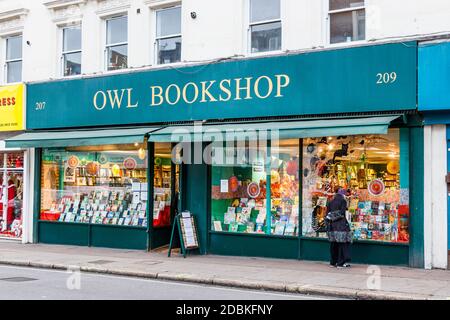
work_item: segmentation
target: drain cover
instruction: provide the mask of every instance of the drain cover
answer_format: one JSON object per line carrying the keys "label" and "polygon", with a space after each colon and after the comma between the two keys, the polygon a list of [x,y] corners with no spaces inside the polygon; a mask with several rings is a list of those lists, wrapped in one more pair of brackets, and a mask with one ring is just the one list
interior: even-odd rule
{"label": "drain cover", "polygon": [[35,281],[39,279],[24,277],[11,277],[9,278],[1,278],[0,281],[15,282],[22,282]]}
{"label": "drain cover", "polygon": [[96,261],[91,261],[87,263],[94,264],[99,264],[99,265],[112,263],[116,261],[106,260],[94,260]]}

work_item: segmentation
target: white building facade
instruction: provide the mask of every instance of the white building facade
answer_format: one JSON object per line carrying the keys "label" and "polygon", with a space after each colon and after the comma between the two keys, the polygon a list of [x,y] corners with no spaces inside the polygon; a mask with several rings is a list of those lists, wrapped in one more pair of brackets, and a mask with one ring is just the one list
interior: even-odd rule
{"label": "white building facade", "polygon": [[[0,85],[21,82],[36,82],[111,74],[143,69],[174,68],[194,63],[204,63],[221,60],[276,55],[294,51],[303,52],[380,43],[398,40],[417,40],[450,36],[450,2],[445,0],[419,1],[415,0],[225,0],[57,0],[0,0]],[[447,157],[446,129],[431,124],[425,128],[425,172],[425,194],[424,251],[426,268],[447,268],[448,240],[447,186],[445,180]],[[29,195],[27,209],[28,225],[32,225],[32,195]],[[24,242],[33,242],[33,228],[28,228]],[[34,153],[32,148],[28,153],[28,161],[33,161]],[[21,43],[21,49],[15,49],[17,43]],[[28,181],[33,186],[33,178]]]}

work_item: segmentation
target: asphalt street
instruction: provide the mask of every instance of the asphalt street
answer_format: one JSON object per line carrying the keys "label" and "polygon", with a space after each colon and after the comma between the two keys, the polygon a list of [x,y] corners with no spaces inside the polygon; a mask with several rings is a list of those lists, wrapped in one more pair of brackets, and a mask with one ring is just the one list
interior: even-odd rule
{"label": "asphalt street", "polygon": [[75,270],[67,271],[52,270],[5,266],[0,266],[0,300],[113,300],[300,300],[325,299],[322,297],[318,297],[239,289],[172,282],[123,277],[89,273],[81,273]]}

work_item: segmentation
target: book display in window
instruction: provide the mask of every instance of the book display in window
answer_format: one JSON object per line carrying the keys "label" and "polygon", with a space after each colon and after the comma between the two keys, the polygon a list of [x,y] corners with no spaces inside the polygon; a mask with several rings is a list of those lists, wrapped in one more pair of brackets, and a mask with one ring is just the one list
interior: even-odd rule
{"label": "book display in window", "polygon": [[363,240],[407,243],[409,239],[409,192],[408,179],[401,180],[400,164],[403,163],[405,175],[408,175],[408,159],[402,159],[400,149],[407,141],[400,135],[400,129],[389,129],[388,135],[370,135],[310,138],[304,140],[303,161],[303,235],[311,237],[326,237],[325,232],[316,232],[315,227],[317,221],[313,214],[317,206],[324,208],[334,195],[334,190],[338,187],[345,189],[348,206],[347,216],[356,240]]}
{"label": "book display in window", "polygon": [[147,226],[147,209],[148,195],[146,158],[139,155],[139,146],[131,145],[118,145],[116,146],[107,146],[108,150],[102,150],[102,147],[78,147],[76,151],[65,149],[43,149],[42,161],[41,182],[41,210],[40,219],[69,223],[84,223],[108,225],[135,226],[143,227]]}

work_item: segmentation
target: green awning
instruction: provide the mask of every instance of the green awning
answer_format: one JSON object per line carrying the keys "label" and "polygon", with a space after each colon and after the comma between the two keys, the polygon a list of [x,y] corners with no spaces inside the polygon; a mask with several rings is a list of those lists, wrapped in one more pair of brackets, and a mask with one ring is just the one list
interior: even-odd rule
{"label": "green awning", "polygon": [[34,148],[63,147],[86,146],[91,146],[113,144],[143,143],[145,134],[159,128],[139,128],[127,129],[119,128],[121,129],[98,130],[88,131],[84,130],[74,131],[65,131],[27,132],[10,138],[5,140],[6,147],[11,148]]}
{"label": "green awning", "polygon": [[150,133],[149,141],[156,142],[176,142],[221,141],[262,139],[261,134],[267,133],[268,137],[278,137],[279,139],[300,138],[331,136],[358,135],[367,134],[387,134],[388,128],[391,122],[399,117],[397,116],[388,116],[386,117],[376,117],[316,120],[294,121],[263,122],[245,123],[235,123],[212,125],[192,126],[172,126],[163,128]]}
{"label": "green awning", "polygon": [[376,117],[337,119],[333,120],[283,121],[243,123],[213,124],[198,126],[191,125],[160,127],[99,130],[57,131],[43,131],[27,132],[5,140],[7,148],[31,148],[36,147],[40,148],[57,147],[89,146],[115,144],[143,143],[145,135],[149,134],[149,141],[156,142],[166,142],[231,141],[255,139],[263,139],[265,133],[268,139],[282,139],[369,134],[387,134],[389,124],[399,116],[390,116],[386,117]]}

